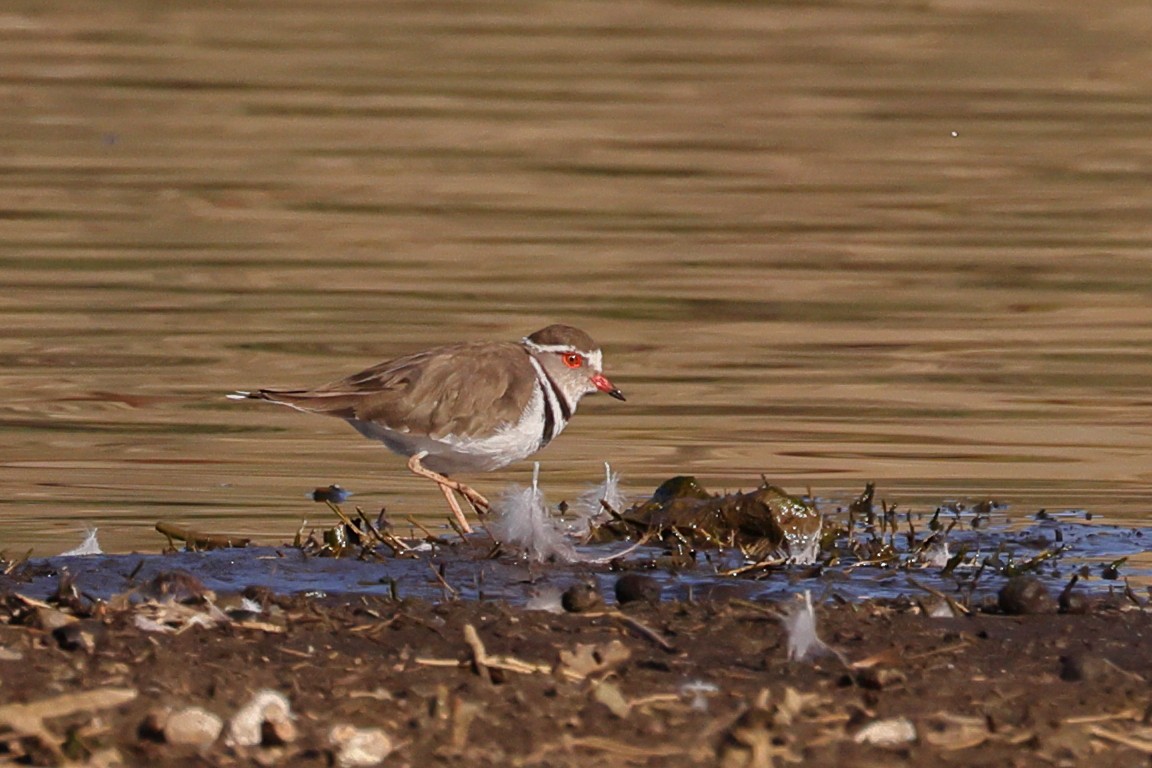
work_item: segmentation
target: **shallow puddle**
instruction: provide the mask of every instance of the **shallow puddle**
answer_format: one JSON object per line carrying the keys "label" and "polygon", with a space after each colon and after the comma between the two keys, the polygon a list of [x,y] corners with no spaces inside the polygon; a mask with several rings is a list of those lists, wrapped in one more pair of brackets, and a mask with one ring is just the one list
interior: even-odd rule
{"label": "shallow puddle", "polygon": [[[56,590],[61,572],[72,575],[83,594],[102,598],[140,588],[147,595],[148,584],[158,575],[178,570],[193,574],[212,590],[231,594],[252,586],[267,587],[277,594],[364,595],[441,600],[496,600],[513,605],[557,606],[562,591],[580,582],[594,585],[610,604],[615,583],[622,573],[640,573],[656,581],[664,600],[773,599],[810,591],[822,599],[833,596],[849,601],[903,596],[931,600],[932,590],[973,606],[995,595],[1010,574],[1036,574],[1056,593],[1076,575],[1079,590],[1095,593],[1131,589],[1145,600],[1152,585],[1152,562],[1147,556],[1149,531],[1086,520],[1083,512],[1046,516],[1042,520],[1010,518],[1002,509],[978,514],[969,511],[941,514],[940,521],[956,523],[944,538],[948,545],[927,558],[919,550],[932,515],[914,514],[910,519],[920,538],[909,548],[909,518],[900,515],[897,534],[880,536],[892,546],[889,563],[863,562],[851,555],[846,536],[838,537],[835,558],[823,552],[820,566],[789,565],[736,572],[749,564],[737,551],[701,550],[672,564],[668,548],[648,545],[634,550],[625,542],[577,547],[577,563],[533,563],[506,555],[492,559],[493,541],[484,533],[434,546],[418,546],[411,557],[355,557],[351,549],[342,557],[313,556],[294,546],[241,548],[159,555],[98,555],[36,559],[14,570],[16,592],[44,598]],[[847,524],[842,516],[830,515],[824,525]],[[858,523],[855,537],[872,535]]]}

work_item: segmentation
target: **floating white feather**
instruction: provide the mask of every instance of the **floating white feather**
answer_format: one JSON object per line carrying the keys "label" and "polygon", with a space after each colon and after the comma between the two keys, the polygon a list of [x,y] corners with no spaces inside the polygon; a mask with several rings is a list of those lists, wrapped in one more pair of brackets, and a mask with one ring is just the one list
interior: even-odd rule
{"label": "floating white feather", "polygon": [[61,557],[72,557],[104,554],[97,539],[97,528],[94,527],[87,530],[86,537],[80,545],[59,555]]}
{"label": "floating white feather", "polygon": [[569,526],[572,533],[578,537],[585,537],[597,526],[602,524],[608,520],[609,514],[604,508],[605,503],[615,511],[623,511],[628,499],[619,490],[620,475],[612,471],[609,462],[604,462],[605,478],[603,482],[581,494],[571,508],[576,516]]}
{"label": "floating white feather", "polygon": [[500,543],[521,550],[529,560],[540,562],[553,558],[565,562],[576,560],[576,553],[571,543],[566,537],[559,520],[551,515],[538,484],[539,462],[534,467],[532,486],[527,488],[517,485],[510,485],[493,506],[494,520],[486,526],[491,535]]}

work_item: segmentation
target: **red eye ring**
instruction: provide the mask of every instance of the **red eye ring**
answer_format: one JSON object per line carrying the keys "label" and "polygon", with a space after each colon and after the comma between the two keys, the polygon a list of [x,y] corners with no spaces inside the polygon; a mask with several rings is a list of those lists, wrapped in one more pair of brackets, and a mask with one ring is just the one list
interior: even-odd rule
{"label": "red eye ring", "polygon": [[566,366],[570,368],[579,368],[584,362],[584,356],[578,353],[571,352],[562,354],[562,359]]}

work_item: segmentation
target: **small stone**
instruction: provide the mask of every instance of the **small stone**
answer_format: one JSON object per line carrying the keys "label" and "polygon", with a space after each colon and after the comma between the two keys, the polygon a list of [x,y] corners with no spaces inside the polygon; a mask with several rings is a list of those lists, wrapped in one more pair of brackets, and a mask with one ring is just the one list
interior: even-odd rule
{"label": "small stone", "polygon": [[215,599],[215,593],[207,588],[200,579],[190,572],[178,569],[157,574],[148,584],[141,588],[141,594],[159,601],[169,600],[179,603],[196,603]]}
{"label": "small stone", "polygon": [[354,768],[378,765],[390,754],[393,748],[392,739],[380,728],[357,728],[348,724],[339,724],[332,727],[328,735],[328,740],[336,749],[336,764],[342,768]]}
{"label": "small stone", "polygon": [[1060,673],[1061,679],[1070,682],[1100,682],[1118,676],[1119,671],[1117,667],[1107,660],[1099,656],[1088,653],[1077,653],[1060,657],[1061,668]]}
{"label": "small stone", "polygon": [[660,602],[661,596],[661,588],[659,582],[650,576],[636,573],[629,573],[622,576],[616,581],[614,590],[617,602],[622,605],[634,602],[643,601],[652,604]]}
{"label": "small stone", "polygon": [[1025,615],[1055,613],[1056,608],[1055,602],[1045,586],[1038,578],[1031,576],[1018,576],[1010,579],[998,594],[998,606],[1003,613],[1011,615]]}
{"label": "small stone", "polygon": [[876,690],[883,690],[906,683],[906,676],[901,670],[882,667],[867,667],[859,671],[856,677],[858,685],[865,689]]}
{"label": "small stone", "polygon": [[916,740],[917,732],[914,724],[905,717],[896,717],[881,720],[872,721],[858,730],[852,739],[858,743],[891,748],[903,746]]}
{"label": "small stone", "polygon": [[561,604],[565,611],[572,612],[585,612],[602,606],[602,598],[594,585],[586,583],[579,583],[571,586],[561,595]]}
{"label": "small stone", "polygon": [[203,747],[209,746],[216,741],[223,729],[224,724],[222,718],[199,707],[188,707],[168,714],[162,730],[165,741],[170,744]]}
{"label": "small stone", "polygon": [[626,719],[631,712],[631,705],[624,696],[619,687],[610,682],[602,681],[593,690],[591,698],[605,707],[611,714],[620,719]]}
{"label": "small stone", "polygon": [[62,611],[49,607],[37,607],[28,622],[30,625],[48,632],[53,632],[62,627],[80,621],[76,617]]}

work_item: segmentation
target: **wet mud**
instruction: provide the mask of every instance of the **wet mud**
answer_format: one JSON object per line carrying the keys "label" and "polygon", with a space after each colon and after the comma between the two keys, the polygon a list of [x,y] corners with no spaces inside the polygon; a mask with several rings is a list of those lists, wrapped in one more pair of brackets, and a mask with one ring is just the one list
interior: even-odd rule
{"label": "wet mud", "polygon": [[[818,601],[814,615],[820,643],[810,658],[796,658],[786,618],[803,609],[796,600],[634,601],[618,609],[597,605],[578,613],[531,610],[496,602],[397,600],[365,595],[322,599],[249,590],[246,604],[227,596],[183,595],[187,603],[157,596],[92,605],[44,604],[7,593],[0,609],[0,764],[312,765],[639,765],[808,766],[875,765],[1133,766],[1146,763],[1152,742],[1149,726],[1152,647],[1138,640],[1152,632],[1147,606],[1105,597],[1092,600],[1079,613],[1008,616],[991,611],[945,618],[927,615],[918,600]],[[253,703],[268,699],[282,704],[261,709],[252,735],[242,735]],[[352,742],[376,745],[364,753],[351,749]]]}
{"label": "wet mud", "polygon": [[[709,542],[728,538],[715,513],[751,497],[714,495],[692,486],[705,514],[668,517],[651,499],[609,519],[635,529],[641,511],[660,519],[642,544],[617,540],[573,546],[574,559],[537,562],[485,533],[380,539],[381,529],[341,511],[332,527],[299,534],[292,544],[147,555],[90,555],[6,563],[0,581],[0,764],[62,765],[541,765],[699,765],[740,766],[1139,765],[1152,756],[1151,602],[1140,577],[1122,558],[1098,563],[1095,553],[1139,548],[1143,533],[1046,513],[1015,521],[991,502],[904,514],[864,493],[847,508],[819,516],[819,544],[802,563],[784,551],[755,560],[756,545],[707,546],[688,534],[704,520]],[[790,519],[807,501],[792,496],[790,503],[763,506]],[[744,514],[730,518],[745,536],[749,527]]]}

